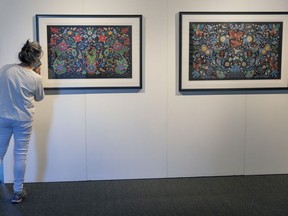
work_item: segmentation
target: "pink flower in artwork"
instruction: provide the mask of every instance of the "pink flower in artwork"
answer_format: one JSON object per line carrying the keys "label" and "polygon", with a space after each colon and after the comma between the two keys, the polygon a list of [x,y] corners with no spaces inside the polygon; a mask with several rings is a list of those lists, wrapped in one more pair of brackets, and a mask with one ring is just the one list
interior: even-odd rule
{"label": "pink flower in artwork", "polygon": [[74,36],[74,38],[75,42],[79,42],[83,39],[82,38],[81,36],[77,34],[77,35]]}
{"label": "pink flower in artwork", "polygon": [[119,42],[116,42],[113,46],[114,50],[117,51],[121,51],[123,49],[123,45]]}
{"label": "pink flower in artwork", "polygon": [[67,45],[65,41],[62,41],[62,42],[58,44],[58,47],[59,51],[63,52],[64,51],[67,49]]}

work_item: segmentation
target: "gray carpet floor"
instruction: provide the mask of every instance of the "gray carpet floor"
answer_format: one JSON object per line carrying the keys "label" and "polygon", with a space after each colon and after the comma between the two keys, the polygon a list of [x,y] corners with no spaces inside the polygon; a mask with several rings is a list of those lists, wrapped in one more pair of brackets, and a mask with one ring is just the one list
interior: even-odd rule
{"label": "gray carpet floor", "polygon": [[29,196],[20,204],[11,204],[10,201],[12,193],[12,184],[5,184],[0,186],[0,215],[3,216],[288,216],[288,175],[265,175],[261,176],[246,176],[212,177],[184,178],[166,179],[128,180],[98,181],[70,182],[44,183],[26,183],[25,186]]}

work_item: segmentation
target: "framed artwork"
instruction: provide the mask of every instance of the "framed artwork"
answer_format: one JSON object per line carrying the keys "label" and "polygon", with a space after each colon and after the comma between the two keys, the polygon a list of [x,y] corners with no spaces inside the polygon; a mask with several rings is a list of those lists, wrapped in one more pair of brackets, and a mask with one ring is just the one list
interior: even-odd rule
{"label": "framed artwork", "polygon": [[288,72],[288,61],[285,59],[288,55],[288,46],[287,42],[288,34],[288,13],[284,12],[250,12],[246,13],[242,12],[179,12],[179,91],[192,90],[219,89],[260,89],[287,88]]}
{"label": "framed artwork", "polygon": [[142,15],[41,15],[36,15],[36,28],[37,40],[43,48],[42,67],[41,72],[44,88],[123,88],[142,88]]}

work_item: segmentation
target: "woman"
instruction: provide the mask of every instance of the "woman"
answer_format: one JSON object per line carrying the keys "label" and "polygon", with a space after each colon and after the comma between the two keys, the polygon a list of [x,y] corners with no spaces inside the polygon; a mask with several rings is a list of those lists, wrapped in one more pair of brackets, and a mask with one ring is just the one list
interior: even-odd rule
{"label": "woman", "polygon": [[13,197],[11,201],[13,203],[19,203],[26,197],[27,193],[23,188],[24,178],[26,166],[26,161],[30,137],[31,136],[34,111],[34,101],[41,101],[44,97],[44,91],[41,76],[37,73],[41,64],[40,60],[42,53],[41,46],[37,43],[27,41],[17,56],[21,62],[20,64],[14,64],[4,65],[0,70],[0,152],[0,163],[2,163],[8,148],[12,134],[14,138],[14,178],[13,191],[14,189]]}

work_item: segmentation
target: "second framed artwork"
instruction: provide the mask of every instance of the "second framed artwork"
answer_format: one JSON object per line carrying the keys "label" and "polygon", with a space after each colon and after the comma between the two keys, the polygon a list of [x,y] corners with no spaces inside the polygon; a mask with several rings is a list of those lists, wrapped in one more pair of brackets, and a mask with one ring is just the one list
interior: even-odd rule
{"label": "second framed artwork", "polygon": [[288,36],[288,13],[284,12],[189,12],[180,12],[179,19],[179,91],[192,90],[219,89],[260,89],[287,88],[288,78],[288,61],[285,59],[288,55],[288,44],[286,39]]}
{"label": "second framed artwork", "polygon": [[48,89],[51,88],[140,88],[142,87],[142,15],[44,15],[40,14],[36,16],[37,40],[43,48],[44,54],[42,58],[42,68],[41,72],[44,88]]}

